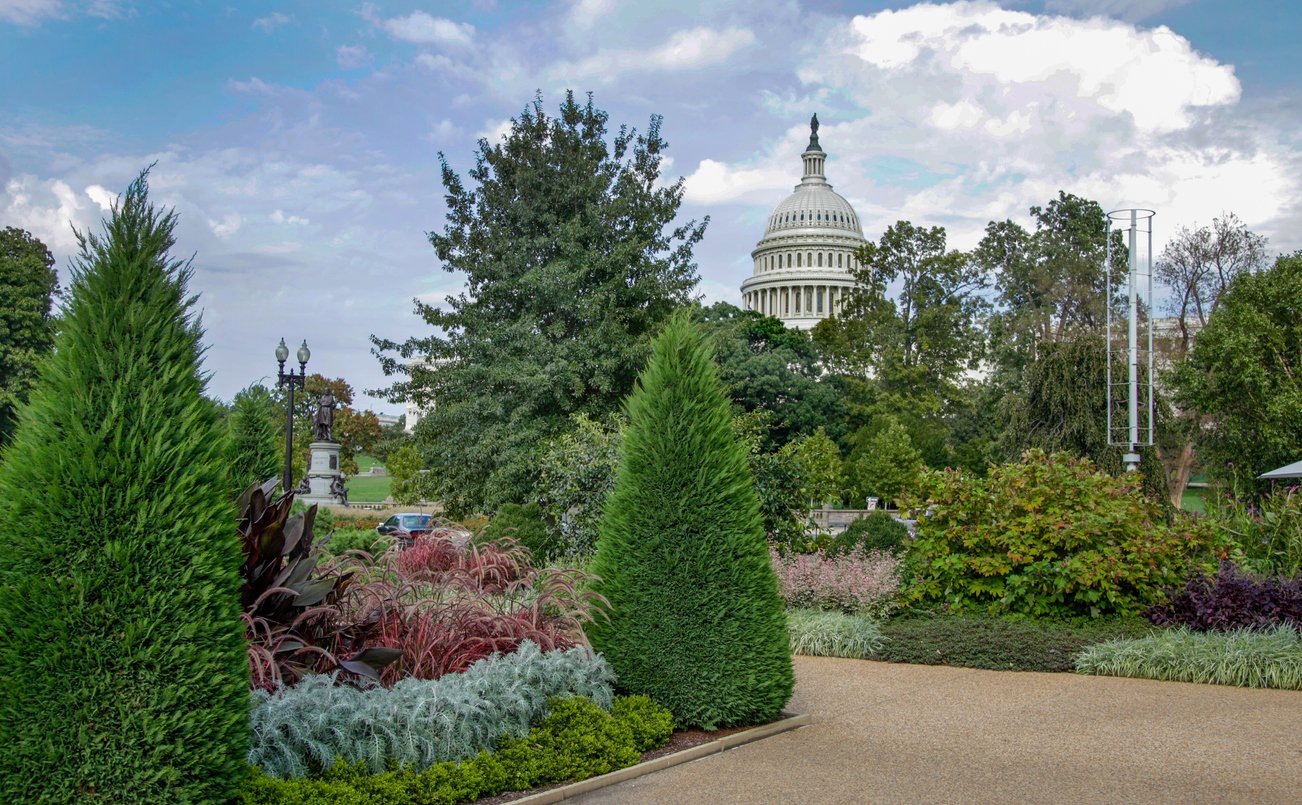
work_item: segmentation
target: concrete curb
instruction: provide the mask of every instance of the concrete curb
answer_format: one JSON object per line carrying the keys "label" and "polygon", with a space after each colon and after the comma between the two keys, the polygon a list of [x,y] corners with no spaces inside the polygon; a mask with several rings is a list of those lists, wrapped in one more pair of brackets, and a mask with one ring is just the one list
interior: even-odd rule
{"label": "concrete curb", "polygon": [[813,723],[809,714],[785,714],[776,721],[717,739],[708,743],[696,746],[602,775],[562,786],[515,800],[514,805],[549,805],[612,785],[698,759]]}

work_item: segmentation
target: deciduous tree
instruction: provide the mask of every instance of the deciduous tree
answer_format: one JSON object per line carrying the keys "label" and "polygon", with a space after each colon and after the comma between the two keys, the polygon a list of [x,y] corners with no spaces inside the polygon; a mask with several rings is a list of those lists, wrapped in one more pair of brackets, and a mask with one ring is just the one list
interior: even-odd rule
{"label": "deciduous tree", "polygon": [[39,363],[49,352],[54,342],[55,324],[52,308],[58,289],[54,258],[42,242],[24,230],[8,227],[0,231],[0,450],[7,443],[13,431],[16,407],[24,401],[37,378]]}

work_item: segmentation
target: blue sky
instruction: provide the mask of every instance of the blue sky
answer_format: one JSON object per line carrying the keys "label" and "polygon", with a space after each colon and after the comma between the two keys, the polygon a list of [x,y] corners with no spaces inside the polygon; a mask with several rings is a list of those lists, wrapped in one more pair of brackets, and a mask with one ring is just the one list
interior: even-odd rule
{"label": "blue sky", "polygon": [[[1302,107],[1301,4],[1283,0],[1041,0],[931,4],[778,0],[630,3],[609,0],[330,3],[240,3],[0,0],[0,226],[23,226],[47,242],[64,268],[75,246],[70,227],[91,228],[139,169],[153,161],[152,195],[180,213],[178,252],[196,255],[194,289],[202,294],[213,392],[224,398],[274,372],[273,345],[306,338],[315,352],[310,369],[348,378],[358,390],[386,384],[367,342],[371,333],[398,338],[424,331],[410,300],[437,301],[460,286],[458,278],[441,270],[424,234],[444,225],[436,152],[466,174],[479,136],[496,137],[538,90],[552,111],[566,89],[592,93],[612,121],[644,129],[650,114],[663,114],[672,177],[688,177],[683,216],[713,219],[697,254],[705,299],[735,302],[767,214],[797,183],[809,114],[819,112],[830,181],[856,206],[870,239],[898,219],[947,227],[953,247],[970,248],[990,219],[1027,220],[1027,209],[1065,189],[1116,207],[1154,207],[1158,239],[1233,211],[1281,252],[1302,248]],[[366,399],[379,410],[397,412],[400,406]]]}

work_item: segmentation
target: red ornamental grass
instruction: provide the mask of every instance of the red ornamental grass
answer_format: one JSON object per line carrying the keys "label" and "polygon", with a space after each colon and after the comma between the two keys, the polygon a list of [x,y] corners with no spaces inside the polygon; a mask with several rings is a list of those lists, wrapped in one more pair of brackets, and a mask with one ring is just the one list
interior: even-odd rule
{"label": "red ornamental grass", "polygon": [[527,550],[507,538],[480,545],[472,542],[460,547],[451,537],[433,532],[398,554],[394,570],[407,581],[440,584],[454,584],[470,589],[476,589],[488,592],[503,592],[529,572]]}

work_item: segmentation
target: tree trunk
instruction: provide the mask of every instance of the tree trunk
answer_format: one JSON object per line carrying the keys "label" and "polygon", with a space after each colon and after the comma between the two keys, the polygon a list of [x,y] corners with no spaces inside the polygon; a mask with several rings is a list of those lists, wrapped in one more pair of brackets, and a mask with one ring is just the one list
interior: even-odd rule
{"label": "tree trunk", "polygon": [[1193,444],[1187,441],[1180,445],[1179,451],[1170,460],[1169,485],[1170,499],[1173,506],[1179,509],[1183,494],[1188,485],[1195,459]]}

